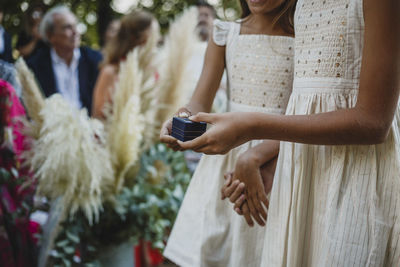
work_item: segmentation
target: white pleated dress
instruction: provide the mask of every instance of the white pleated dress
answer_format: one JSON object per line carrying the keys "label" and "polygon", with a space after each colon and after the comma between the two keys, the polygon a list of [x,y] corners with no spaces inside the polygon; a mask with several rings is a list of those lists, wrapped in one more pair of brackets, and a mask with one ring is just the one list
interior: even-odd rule
{"label": "white pleated dress", "polygon": [[[400,267],[400,134],[399,130],[400,122],[399,110],[397,108],[388,139],[381,145],[345,146],[320,146],[282,142],[271,197],[261,266],[284,267],[322,267],[339,266],[348,267],[371,266]],[[295,61],[293,90],[287,109],[287,114],[312,114],[354,107],[356,103],[359,84],[364,34],[363,0],[299,0],[295,14]]]}
{"label": "white pleated dress", "polygon": [[[223,176],[228,171],[233,171],[238,156],[249,148],[261,141],[252,141],[234,149],[225,155],[203,156],[197,168],[187,191],[176,221],[164,252],[165,256],[180,266],[189,267],[206,266],[212,267],[216,266],[227,267],[259,266],[261,258],[265,228],[257,226],[250,228],[242,217],[237,215],[232,209],[232,204],[227,200],[221,201],[220,196],[220,190],[224,182]],[[240,35],[240,23],[232,22],[223,22],[218,20],[214,23],[213,40],[218,46],[226,46],[226,60],[229,96],[229,111],[260,112],[281,114],[285,112],[292,87],[293,75],[293,51],[294,39],[290,37],[259,35]]]}

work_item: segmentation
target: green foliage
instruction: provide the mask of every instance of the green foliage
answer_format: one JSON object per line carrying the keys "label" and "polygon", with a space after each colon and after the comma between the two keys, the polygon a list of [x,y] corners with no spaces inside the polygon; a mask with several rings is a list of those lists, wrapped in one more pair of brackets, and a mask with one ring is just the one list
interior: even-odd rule
{"label": "green foliage", "polygon": [[[82,38],[83,43],[90,46],[98,47],[99,41],[99,23],[98,23],[102,16],[106,15],[107,11],[102,10],[101,14],[99,6],[105,2],[108,4],[108,8],[111,13],[114,13],[110,6],[111,0],[89,0],[85,1],[77,0],[35,0],[31,1],[27,0],[1,0],[5,2],[2,6],[4,13],[3,25],[7,31],[13,35],[16,35],[26,27],[27,22],[27,18],[26,16],[30,8],[34,6],[40,5],[46,10],[57,5],[66,5],[71,8],[71,9],[77,17],[80,22],[80,28],[84,30],[85,33]],[[17,41],[14,37],[14,43]]]}
{"label": "green foliage", "polygon": [[169,232],[174,222],[187,186],[190,180],[191,174],[187,168],[182,152],[174,152],[161,143],[149,148],[149,151],[141,156],[141,164],[139,172],[135,178],[135,184],[131,186],[125,186],[121,192],[114,201],[104,202],[104,210],[101,214],[99,222],[90,226],[85,216],[80,212],[72,218],[68,218],[62,225],[62,230],[56,240],[55,248],[51,258],[55,265],[74,266],[78,263],[75,253],[79,251],[82,263],[97,265],[98,252],[110,245],[117,245],[129,241],[137,243],[141,240],[151,241],[154,246],[160,249],[164,247]]}
{"label": "green foliage", "polygon": [[160,24],[162,31],[164,31],[168,28],[169,22],[173,20],[175,16],[183,11],[187,7],[195,4],[196,0],[179,1],[173,0],[162,0],[164,1],[157,0],[153,1],[153,5],[149,6],[144,3],[147,1],[139,1],[138,8],[143,8],[149,11],[154,14],[154,15],[158,20]]}

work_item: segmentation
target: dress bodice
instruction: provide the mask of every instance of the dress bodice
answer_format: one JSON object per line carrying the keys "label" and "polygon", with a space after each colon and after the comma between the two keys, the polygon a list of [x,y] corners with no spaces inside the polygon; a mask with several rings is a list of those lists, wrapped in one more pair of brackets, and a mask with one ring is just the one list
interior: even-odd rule
{"label": "dress bodice", "polygon": [[295,16],[295,30],[296,34],[295,47],[295,62],[294,73],[295,77],[294,86],[294,90],[305,81],[310,88],[310,82],[317,88],[321,89],[322,87],[329,90],[329,88],[352,89],[357,90],[360,76],[364,23],[362,1],[356,0],[322,0],[318,1],[310,0],[299,0],[297,4]]}
{"label": "dress bodice", "polygon": [[265,112],[280,113],[284,113],[291,93],[293,76],[294,38],[283,36],[257,35],[240,35],[240,23],[236,22],[226,22],[216,21],[214,31],[214,40],[219,45],[226,45],[226,65],[230,105],[230,109],[236,111],[251,111],[255,110]]}

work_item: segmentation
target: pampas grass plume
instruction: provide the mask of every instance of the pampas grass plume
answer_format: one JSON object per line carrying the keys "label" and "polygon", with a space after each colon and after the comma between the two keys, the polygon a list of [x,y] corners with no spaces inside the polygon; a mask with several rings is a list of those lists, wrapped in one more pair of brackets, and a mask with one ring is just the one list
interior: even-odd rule
{"label": "pampas grass plume", "polygon": [[198,40],[196,33],[197,19],[198,13],[196,8],[192,7],[186,11],[171,24],[169,32],[166,38],[165,46],[162,55],[163,67],[160,74],[161,80],[159,91],[159,104],[162,108],[158,113],[157,120],[160,126],[167,119],[171,117],[178,108],[184,104],[185,98],[185,92],[188,80],[186,80],[187,66],[189,60],[192,55],[195,44]]}
{"label": "pampas grass plume", "polygon": [[45,104],[40,114],[44,120],[39,139],[33,141],[32,156],[29,163],[36,172],[35,174],[39,181],[37,190],[38,194],[54,199],[62,196],[62,202],[72,217],[79,208],[83,211],[90,223],[98,220],[100,211],[102,210],[103,194],[112,183],[113,172],[108,151],[104,144],[105,140],[103,126],[100,122],[94,119],[89,119],[86,110],[78,110],[70,106],[61,95],[56,94],[45,100]]}
{"label": "pampas grass plume", "polygon": [[44,97],[40,90],[38,85],[32,72],[28,68],[24,60],[21,58],[16,61],[15,66],[17,70],[17,74],[23,88],[22,93],[22,98],[27,110],[28,114],[35,122],[41,124],[42,120],[41,116],[39,115],[44,105]]}
{"label": "pampas grass plume", "polygon": [[128,55],[126,61],[120,64],[119,78],[116,86],[112,100],[112,111],[106,114],[106,118],[107,142],[112,159],[113,168],[115,173],[114,192],[117,193],[122,187],[124,183],[125,174],[138,163],[140,151],[140,147],[145,128],[143,115],[141,113],[141,106],[140,89],[142,85],[143,77],[143,72],[139,69],[138,50],[136,49]]}

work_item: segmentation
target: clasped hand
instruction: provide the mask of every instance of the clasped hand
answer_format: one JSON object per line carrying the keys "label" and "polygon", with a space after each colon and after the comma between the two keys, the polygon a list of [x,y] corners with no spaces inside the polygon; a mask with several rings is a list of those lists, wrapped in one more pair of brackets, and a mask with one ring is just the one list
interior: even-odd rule
{"label": "clasped hand", "polygon": [[260,167],[252,157],[248,153],[244,153],[239,158],[236,164],[234,172],[225,174],[226,181],[221,191],[222,199],[228,198],[234,205],[234,209],[239,215],[243,215],[249,226],[254,226],[253,218],[261,227],[265,225],[267,218],[267,211],[269,204],[267,194],[271,191],[277,159],[277,156]]}

